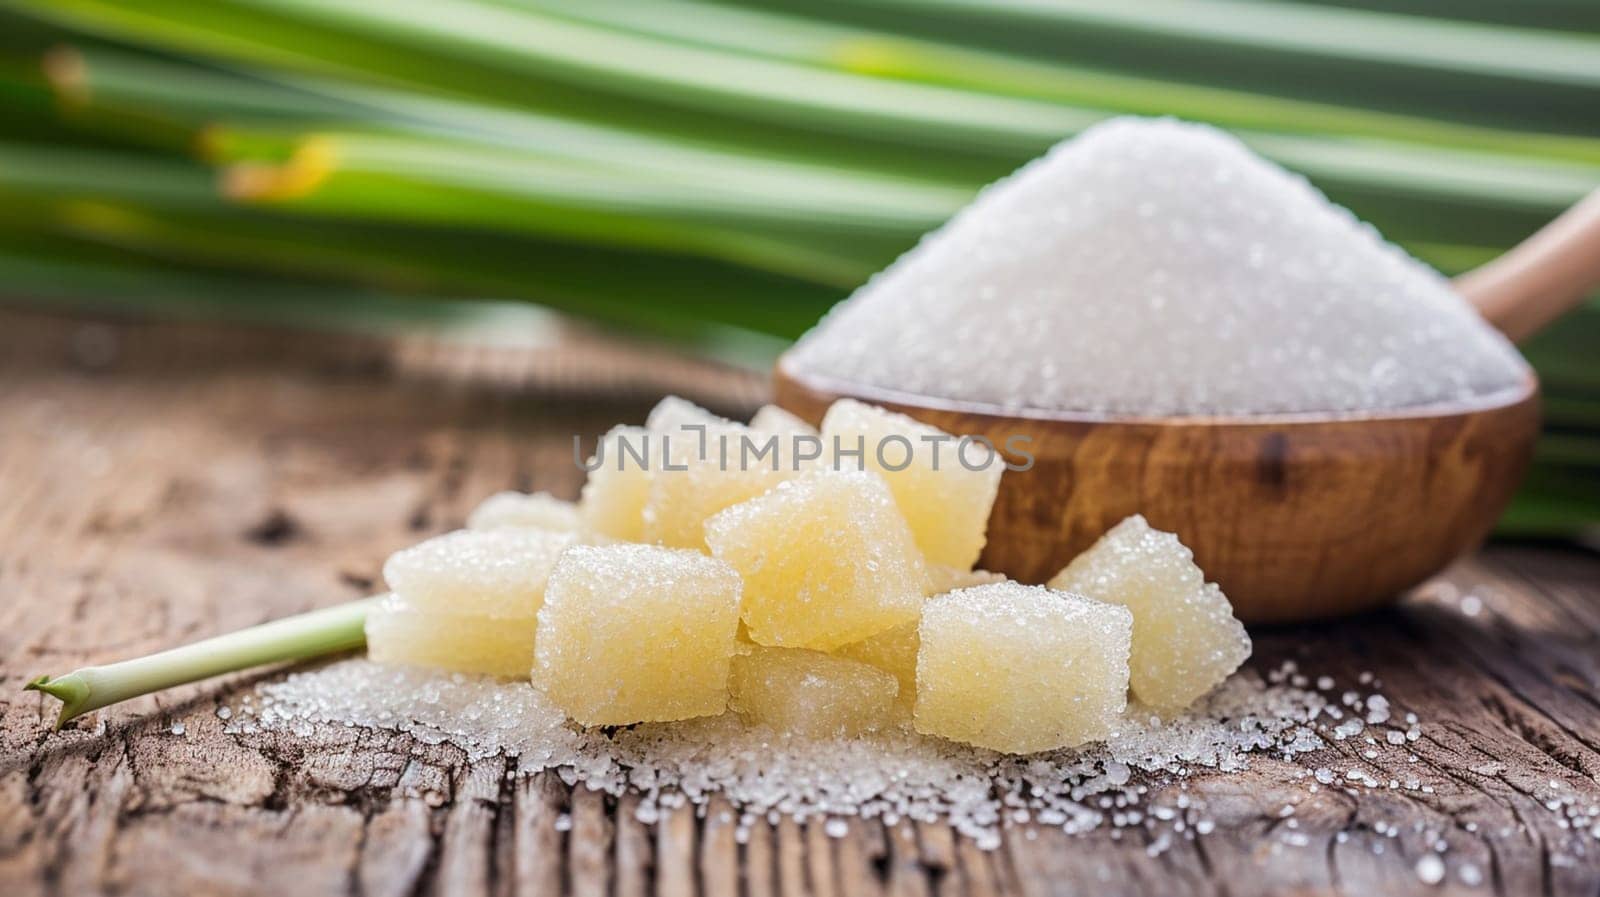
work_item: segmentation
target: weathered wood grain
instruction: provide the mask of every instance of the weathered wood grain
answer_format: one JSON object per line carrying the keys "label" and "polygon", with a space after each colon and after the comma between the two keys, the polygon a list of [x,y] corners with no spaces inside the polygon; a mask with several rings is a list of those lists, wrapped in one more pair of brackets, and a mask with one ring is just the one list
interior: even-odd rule
{"label": "weathered wood grain", "polygon": [[[1416,779],[1417,789],[1308,788],[1298,766],[1260,757],[1247,772],[1150,783],[1170,799],[1184,791],[1217,823],[1214,831],[1163,850],[1140,828],[1070,837],[1044,826],[1009,826],[1002,849],[990,852],[936,824],[853,820],[841,839],[814,825],[758,820],[739,844],[737,815],[722,804],[668,812],[654,825],[637,819],[634,801],[566,787],[556,776],[507,777],[505,764],[391,733],[328,726],[311,736],[225,734],[216,707],[274,670],[190,687],[105,710],[50,735],[50,702],[18,689],[28,676],[126,656],[368,593],[389,550],[460,523],[474,501],[495,488],[540,488],[573,497],[582,477],[570,461],[572,433],[591,438],[617,421],[642,419],[648,399],[605,392],[576,399],[576,373],[556,398],[495,362],[498,380],[436,346],[245,332],[195,325],[101,324],[0,311],[0,894],[708,895],[1315,894],[1594,894],[1600,890],[1600,844],[1546,806],[1559,797],[1600,805],[1600,559],[1569,550],[1500,547],[1458,565],[1393,610],[1329,626],[1257,630],[1259,670],[1290,659],[1349,688],[1371,673],[1398,713],[1417,712],[1423,737],[1403,746],[1337,742],[1309,763],[1364,768],[1381,781]],[[1413,868],[1435,838],[1446,842],[1450,877],[1436,888],[1422,884]],[[723,410],[746,407],[755,393],[739,386]],[[1475,888],[1458,877],[1465,862],[1483,872]]]}

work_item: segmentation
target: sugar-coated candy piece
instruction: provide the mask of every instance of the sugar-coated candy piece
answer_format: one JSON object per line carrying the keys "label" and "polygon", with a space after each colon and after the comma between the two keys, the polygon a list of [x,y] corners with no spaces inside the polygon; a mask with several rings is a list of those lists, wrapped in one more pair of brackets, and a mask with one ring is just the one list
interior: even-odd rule
{"label": "sugar-coated candy piece", "polygon": [[552,573],[538,624],[533,680],[573,719],[585,725],[619,725],[649,721],[669,721],[721,713],[727,707],[729,662],[735,653],[741,589],[739,575],[725,563],[696,552],[646,545],[621,544],[604,546],[576,546],[565,552]]}
{"label": "sugar-coated candy piece", "polygon": [[666,462],[653,475],[643,513],[643,540],[675,547],[706,549],[704,527],[707,519],[726,508],[761,495],[780,482],[796,475],[800,469],[794,436],[816,433],[802,422],[773,405],[762,409],[749,427],[721,418],[676,396],[663,399],[650,414],[649,428],[666,440]]}
{"label": "sugar-coated candy piece", "polygon": [[369,611],[365,624],[368,657],[374,662],[415,666],[520,679],[526,679],[533,664],[536,623],[535,618],[513,619],[420,610],[395,595],[389,595]]}
{"label": "sugar-coated candy piece", "polygon": [[[908,712],[914,702],[917,655],[919,645],[917,621],[912,621],[836,649],[834,655],[862,661],[894,675],[900,684],[896,703]],[[925,594],[932,596],[963,588],[1007,581],[1003,574],[982,570],[965,571],[940,565],[928,565],[929,585]]]}
{"label": "sugar-coated candy piece", "polygon": [[512,491],[504,491],[492,495],[479,504],[469,515],[466,526],[470,529],[481,530],[504,528],[536,528],[562,532],[575,532],[581,527],[578,508],[574,503],[555,498],[546,492],[528,494]]}
{"label": "sugar-coated candy piece", "polygon": [[1142,515],[1134,515],[1116,525],[1052,579],[1049,585],[1127,607],[1134,615],[1130,681],[1135,697],[1160,711],[1171,712],[1185,709],[1231,674],[1251,654],[1252,643],[1242,624],[1233,615],[1231,605],[1216,584],[1207,584],[1189,549],[1173,534],[1152,529]]}
{"label": "sugar-coated candy piece", "polygon": [[437,536],[392,554],[382,570],[389,589],[419,611],[525,619],[533,617],[542,602],[546,581],[559,555],[575,541],[575,535],[538,529],[499,529],[491,530],[459,530]]}
{"label": "sugar-coated candy piece", "polygon": [[915,700],[917,658],[920,641],[918,635],[919,622],[913,620],[839,648],[832,653],[836,656],[866,663],[895,677],[898,685],[896,704],[905,711],[909,711]]}
{"label": "sugar-coated candy piece", "polygon": [[969,587],[1004,582],[1008,578],[1003,574],[979,569],[969,570],[929,563],[930,582],[928,592],[929,596]]}
{"label": "sugar-coated candy piece", "polygon": [[853,736],[877,729],[891,723],[898,687],[895,677],[866,663],[810,650],[756,646],[732,660],[729,706],[749,724],[764,725],[776,731],[819,737]]}
{"label": "sugar-coated candy piece", "polygon": [[901,414],[845,398],[831,405],[822,423],[822,438],[837,468],[877,470],[884,476],[927,561],[965,570],[973,567],[985,543],[988,521],[1005,467],[999,456],[982,443],[968,442]]}
{"label": "sugar-coated candy piece", "polygon": [[744,623],[757,644],[830,650],[915,619],[927,585],[927,571],[908,528],[883,480],[874,473],[816,470],[781,483],[767,493],[719,513],[706,523],[706,540],[713,554],[736,569],[745,581]]}
{"label": "sugar-coated candy piece", "polygon": [[638,427],[618,426],[602,436],[596,454],[587,460],[592,468],[582,489],[579,510],[582,526],[589,534],[636,543],[643,539],[643,514],[652,475],[660,463],[659,438]]}
{"label": "sugar-coated candy piece", "polygon": [[818,430],[803,419],[776,405],[765,405],[751,418],[749,429],[758,443],[765,445],[770,442],[776,455],[780,469],[796,473],[825,466],[823,443]]}
{"label": "sugar-coated candy piece", "polygon": [[730,426],[734,423],[678,396],[667,396],[657,403],[647,416],[646,427],[650,432],[673,434],[685,427],[723,427]]}
{"label": "sugar-coated candy piece", "polygon": [[1029,753],[1078,745],[1110,736],[1127,703],[1132,616],[1125,608],[1037,586],[1007,582],[958,590],[927,600],[920,623],[914,725],[919,732],[1009,753]]}
{"label": "sugar-coated candy piece", "polygon": [[683,430],[676,434],[668,434],[670,463],[653,473],[644,510],[644,540],[670,546],[705,550],[705,522],[719,511],[763,494],[796,473],[787,463],[789,452],[776,445],[766,446],[767,441],[783,442],[778,434],[760,434],[741,425],[724,423],[697,430]]}
{"label": "sugar-coated candy piece", "polygon": [[753,430],[770,433],[818,436],[819,432],[816,428],[792,413],[776,405],[766,405],[761,407],[751,419],[748,426]]}

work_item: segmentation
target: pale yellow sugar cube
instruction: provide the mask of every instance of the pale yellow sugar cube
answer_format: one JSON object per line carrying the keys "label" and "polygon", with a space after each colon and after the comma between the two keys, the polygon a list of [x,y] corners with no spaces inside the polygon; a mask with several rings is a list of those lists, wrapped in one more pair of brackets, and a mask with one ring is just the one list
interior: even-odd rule
{"label": "pale yellow sugar cube", "polygon": [[758,410],[748,425],[760,445],[772,444],[771,451],[776,455],[780,469],[792,472],[800,472],[825,466],[823,444],[818,431],[804,420],[775,405],[767,405]]}
{"label": "pale yellow sugar cube", "polygon": [[779,469],[794,474],[826,466],[824,447],[818,431],[807,422],[774,404],[762,407],[752,418],[749,427],[753,439],[776,459]]}
{"label": "pale yellow sugar cube", "polygon": [[924,563],[885,483],[874,473],[817,470],[778,484],[771,492],[721,512],[706,523],[706,540],[713,554],[737,570],[745,582],[744,621],[753,640],[766,645],[830,650],[916,619],[928,581]]}
{"label": "pale yellow sugar cube", "polygon": [[646,428],[653,433],[674,433],[685,427],[704,427],[708,428],[729,426],[734,423],[678,396],[666,396],[651,411],[647,417]]}
{"label": "pale yellow sugar cube", "polygon": [[766,726],[774,730],[817,737],[854,736],[891,723],[898,687],[894,676],[864,663],[811,650],[755,646],[732,661],[729,704],[747,723]]}
{"label": "pale yellow sugar cube", "polygon": [[581,494],[579,513],[582,526],[587,532],[612,539],[634,542],[643,540],[643,514],[652,475],[660,463],[659,438],[638,427],[618,426],[602,437],[595,456],[588,459],[591,468]]}
{"label": "pale yellow sugar cube", "polygon": [[1133,515],[1110,530],[1051,580],[1049,585],[1129,608],[1134,620],[1131,666],[1131,690],[1141,701],[1163,712],[1181,711],[1221,682],[1248,658],[1253,646],[1243,626],[1233,615],[1231,605],[1218,587],[1207,583],[1191,552],[1174,534],[1154,530],[1141,515]]}
{"label": "pale yellow sugar cube", "polygon": [[929,564],[930,583],[928,592],[929,596],[940,594],[962,588],[1004,582],[1008,579],[1002,574],[979,569],[969,570],[934,564]]}
{"label": "pale yellow sugar cube", "polygon": [[532,618],[542,603],[546,581],[560,554],[576,541],[575,534],[535,529],[499,529],[491,530],[459,530],[434,537],[393,554],[384,565],[383,574],[389,589],[419,611],[513,618]]}
{"label": "pale yellow sugar cube", "polygon": [[365,624],[368,657],[375,662],[416,666],[526,680],[533,665],[536,621],[533,617],[514,619],[424,611],[410,605],[398,596],[390,595],[369,611]]}
{"label": "pale yellow sugar cube", "polygon": [[528,494],[512,491],[506,491],[492,495],[477,506],[468,517],[467,525],[469,529],[482,530],[504,528],[537,528],[560,532],[573,532],[580,529],[579,511],[575,503],[558,499],[545,492]]}
{"label": "pale yellow sugar cube", "polygon": [[755,456],[768,437],[738,425],[711,427],[703,433],[685,431],[681,434],[682,444],[672,443],[670,456],[673,463],[656,471],[651,480],[644,512],[644,540],[675,547],[705,550],[705,525],[708,518],[725,509],[760,495],[795,474],[774,453],[760,459]]}
{"label": "pale yellow sugar cube", "polygon": [[[914,700],[917,655],[919,646],[918,623],[913,621],[882,632],[855,643],[838,648],[834,653],[839,656],[860,660],[895,675],[900,685],[898,703],[909,709]],[[984,570],[961,570],[940,565],[928,565],[929,585],[926,594],[930,596],[943,594],[957,589],[1008,581],[1005,575]]]}
{"label": "pale yellow sugar cube", "polygon": [[836,656],[866,663],[895,677],[898,685],[896,704],[908,711],[915,700],[917,658],[920,642],[918,635],[919,622],[913,620],[839,648],[833,652]]}
{"label": "pale yellow sugar cube", "polygon": [[751,429],[763,432],[792,435],[804,435],[815,436],[819,435],[818,430],[802,419],[777,405],[765,405],[758,410],[748,423]]}
{"label": "pale yellow sugar cube", "polygon": [[563,555],[551,576],[544,606],[539,613],[534,679],[563,711],[583,725],[619,725],[649,721],[668,721],[721,713],[727,705],[729,664],[736,650],[741,584],[737,573],[724,563],[696,552],[645,545],[620,544],[607,546],[574,546]]}
{"label": "pale yellow sugar cube", "polygon": [[[981,442],[968,442],[906,416],[844,398],[831,405],[822,423],[822,436],[836,466],[858,470],[862,464],[883,474],[927,561],[965,570],[972,568],[985,544],[987,525],[1004,468],[1003,460]],[[843,454],[860,450],[860,457]]]}
{"label": "pale yellow sugar cube", "polygon": [[643,513],[643,540],[673,547],[705,550],[705,520],[726,508],[762,494],[796,473],[786,434],[747,427],[716,416],[682,399],[668,396],[651,413],[648,423],[651,432],[665,439],[666,461],[653,473]]}
{"label": "pale yellow sugar cube", "polygon": [[926,601],[920,624],[914,724],[917,731],[1008,753],[1027,753],[1074,746],[1110,736],[1126,706],[1132,617],[1125,608],[1041,587],[1008,582],[958,590]]}

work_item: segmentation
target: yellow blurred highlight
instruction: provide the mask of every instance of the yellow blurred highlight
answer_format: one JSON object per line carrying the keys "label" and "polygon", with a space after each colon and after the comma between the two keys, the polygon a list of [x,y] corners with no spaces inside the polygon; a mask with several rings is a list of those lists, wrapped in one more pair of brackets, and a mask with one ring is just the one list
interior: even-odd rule
{"label": "yellow blurred highlight", "polygon": [[874,39],[854,38],[838,42],[829,56],[837,67],[849,73],[873,76],[893,76],[904,71],[908,53],[893,42]]}
{"label": "yellow blurred highlight", "polygon": [[225,197],[236,200],[262,202],[282,202],[306,197],[316,191],[337,168],[338,152],[333,139],[326,136],[314,136],[302,141],[288,161],[280,165],[257,163],[241,163],[223,169],[220,188]]}

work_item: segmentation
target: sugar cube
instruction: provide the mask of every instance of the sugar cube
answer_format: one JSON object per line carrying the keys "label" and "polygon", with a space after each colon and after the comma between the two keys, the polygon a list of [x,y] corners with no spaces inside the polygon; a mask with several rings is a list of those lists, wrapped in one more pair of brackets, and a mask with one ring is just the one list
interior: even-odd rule
{"label": "sugar cube", "polygon": [[1004,574],[979,569],[969,570],[936,564],[929,564],[929,596],[940,594],[958,589],[1007,581]]}
{"label": "sugar cube", "polygon": [[732,660],[729,706],[749,724],[764,725],[777,731],[820,737],[857,735],[890,724],[898,690],[895,677],[866,663],[809,650],[757,646]]}
{"label": "sugar cube", "polygon": [[534,618],[514,619],[421,610],[395,595],[388,595],[369,612],[365,624],[368,657],[375,662],[416,666],[526,680],[533,665],[536,622]]}
{"label": "sugar cube", "polygon": [[382,570],[389,589],[419,611],[526,619],[531,619],[542,603],[547,578],[559,555],[575,541],[575,534],[534,529],[499,529],[491,530],[459,530],[434,537],[391,555]]}
{"label": "sugar cube", "polygon": [[874,473],[816,470],[777,485],[770,492],[721,512],[706,523],[706,539],[713,554],[735,568],[745,581],[744,621],[753,640],[765,645],[831,650],[916,618],[928,582],[925,566],[906,523],[882,479]]}
{"label": "sugar cube", "polygon": [[[919,621],[914,620],[894,627],[861,640],[838,648],[833,653],[837,656],[858,660],[894,675],[900,684],[896,704],[909,711],[915,699],[917,656],[920,642],[918,636]],[[929,581],[928,596],[943,594],[961,588],[1005,582],[1007,578],[1002,574],[981,570],[961,570],[941,565],[928,565]]]}
{"label": "sugar cube", "polygon": [[725,424],[698,431],[682,431],[669,446],[672,465],[657,470],[651,479],[644,511],[644,540],[675,547],[705,549],[705,524],[707,519],[726,508],[758,496],[795,474],[782,464],[775,445],[767,459],[757,461],[755,454],[761,451],[769,435],[757,434],[741,425]]}
{"label": "sugar cube", "polygon": [[[904,415],[845,398],[831,405],[822,423],[823,439],[837,467],[878,471],[884,476],[927,561],[965,570],[973,567],[985,543],[987,526],[1004,466],[997,454],[980,442],[966,442]],[[860,450],[860,457],[843,454]]]}
{"label": "sugar cube", "polygon": [[1154,530],[1141,515],[1131,516],[1111,529],[1049,582],[1051,586],[1127,607],[1134,617],[1130,683],[1139,700],[1165,713],[1186,708],[1230,675],[1251,654],[1251,641],[1242,624],[1233,616],[1230,604],[1217,585],[1207,583],[1191,552],[1174,534]]}
{"label": "sugar cube", "polygon": [[539,613],[534,680],[571,718],[585,725],[620,725],[646,721],[667,721],[721,713],[727,707],[729,663],[735,652],[741,590],[739,575],[727,564],[697,552],[646,545],[619,544],[603,546],[575,546],[564,553],[551,575],[544,605]]}
{"label": "sugar cube", "polygon": [[573,532],[580,529],[579,511],[574,503],[558,499],[545,492],[528,494],[512,491],[506,491],[492,495],[479,504],[469,515],[466,526],[470,529],[481,530],[504,528],[536,528],[562,532]]}
{"label": "sugar cube", "polygon": [[897,680],[898,688],[896,703],[902,710],[909,711],[915,699],[917,658],[920,642],[918,635],[919,621],[913,620],[836,649],[834,655],[868,664],[893,676]]}
{"label": "sugar cube", "polygon": [[652,475],[661,461],[657,441],[643,428],[620,425],[601,437],[596,456],[589,459],[592,469],[581,492],[580,517],[582,525],[589,533],[635,543],[643,539],[643,514]]}
{"label": "sugar cube", "polygon": [[767,405],[758,410],[750,421],[749,428],[754,438],[763,445],[774,439],[772,451],[776,454],[780,469],[796,473],[824,466],[824,447],[818,430],[802,419],[775,405]]}
{"label": "sugar cube", "polygon": [[675,435],[685,427],[698,427],[713,428],[730,426],[734,423],[678,396],[667,396],[657,403],[647,416],[646,427],[651,433]]}
{"label": "sugar cube", "polygon": [[752,430],[781,434],[819,436],[818,430],[805,421],[788,411],[776,405],[765,405],[759,409],[751,419],[749,425]]}
{"label": "sugar cube", "polygon": [[927,600],[920,623],[914,726],[920,732],[1010,753],[1028,753],[1077,745],[1111,736],[1126,705],[1132,618],[1126,608],[1040,587],[1008,582],[962,589]]}

